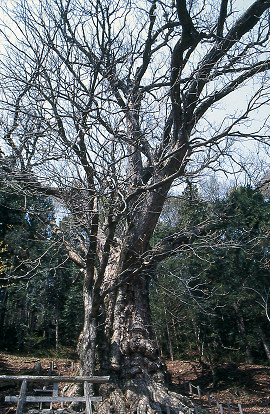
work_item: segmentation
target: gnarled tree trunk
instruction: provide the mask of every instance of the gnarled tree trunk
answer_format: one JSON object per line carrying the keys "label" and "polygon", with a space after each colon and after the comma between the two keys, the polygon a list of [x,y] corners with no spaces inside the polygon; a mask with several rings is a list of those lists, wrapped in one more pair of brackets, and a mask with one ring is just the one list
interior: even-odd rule
{"label": "gnarled tree trunk", "polygon": [[109,279],[111,288],[104,298],[95,318],[91,318],[89,302],[85,301],[88,324],[86,320],[81,338],[80,347],[82,373],[87,375],[100,374],[109,374],[111,379],[109,384],[101,386],[99,391],[103,397],[103,403],[99,405],[98,410],[105,413],[109,408],[116,412],[122,411],[127,412],[133,412],[137,410],[141,412],[151,412],[161,410],[166,410],[166,405],[176,412],[187,412],[190,403],[187,398],[168,391],[166,380],[166,367],[160,358],[154,342],[154,335],[152,330],[149,300],[149,285],[151,278],[151,271],[141,271],[133,269],[126,272],[123,281],[117,285],[117,281],[122,270],[126,269],[128,265],[122,259],[119,250],[117,254],[113,253],[113,259],[106,269],[107,280],[103,284],[108,284]]}

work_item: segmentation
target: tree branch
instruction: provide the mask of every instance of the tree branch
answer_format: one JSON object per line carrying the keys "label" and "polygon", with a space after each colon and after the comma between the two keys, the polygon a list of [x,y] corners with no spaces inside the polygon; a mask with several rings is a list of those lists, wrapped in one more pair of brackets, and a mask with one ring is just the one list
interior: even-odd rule
{"label": "tree branch", "polygon": [[206,83],[208,82],[210,73],[217,62],[221,60],[232,47],[248,32],[259,22],[261,16],[270,6],[270,0],[257,0],[248,9],[236,22],[224,38],[217,42],[213,48],[208,52],[199,65],[196,77],[192,83],[186,95],[187,109],[188,117],[190,120],[199,97]]}
{"label": "tree branch", "polygon": [[197,122],[214,103],[229,95],[230,93],[234,92],[236,88],[248,79],[259,73],[267,70],[270,66],[270,60],[265,60],[267,61],[257,63],[249,70],[239,76],[232,81],[228,84],[222,89],[209,96],[194,112],[194,122]]}
{"label": "tree branch", "polygon": [[223,32],[224,26],[227,16],[227,14],[228,0],[221,0],[220,10],[218,22],[217,27],[217,37],[218,39],[223,37]]}

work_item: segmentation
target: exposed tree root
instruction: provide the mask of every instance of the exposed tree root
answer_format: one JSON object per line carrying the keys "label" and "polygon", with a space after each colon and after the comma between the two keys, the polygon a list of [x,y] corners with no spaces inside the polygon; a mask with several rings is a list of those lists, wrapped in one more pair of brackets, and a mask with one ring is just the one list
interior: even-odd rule
{"label": "exposed tree root", "polygon": [[133,414],[134,413],[144,414],[167,413],[168,407],[171,413],[180,414],[184,414],[188,413],[188,409],[192,407],[192,403],[188,398],[169,391],[164,385],[153,382],[142,382],[138,384],[138,382],[128,381],[119,388],[112,384],[101,385],[99,392],[103,397],[103,402],[98,404],[97,405],[97,410],[100,414],[117,413]]}

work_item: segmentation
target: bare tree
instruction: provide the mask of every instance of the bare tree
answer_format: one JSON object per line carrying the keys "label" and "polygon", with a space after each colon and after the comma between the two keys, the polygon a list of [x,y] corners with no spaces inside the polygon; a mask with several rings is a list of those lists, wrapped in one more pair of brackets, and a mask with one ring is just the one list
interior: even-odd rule
{"label": "bare tree", "polygon": [[[79,342],[82,373],[93,374],[97,362],[101,370],[111,373],[114,386],[110,386],[106,400],[119,408],[149,410],[168,404],[184,411],[177,397],[167,393],[164,383],[164,368],[155,350],[152,335],[148,295],[149,280],[157,262],[168,256],[209,228],[211,223],[204,224],[189,232],[169,237],[157,246],[151,246],[151,239],[169,190],[184,177],[201,173],[204,169],[223,170],[242,165],[236,142],[258,141],[267,144],[267,119],[260,125],[248,122],[268,101],[268,94],[269,0],[256,0],[244,13],[240,12],[236,1],[206,2],[202,0],[151,1],[111,0],[86,1],[82,0],[18,0],[2,6],[9,22],[1,26],[3,45],[1,60],[1,175],[9,184],[24,191],[37,192],[56,198],[70,218],[60,226],[51,222],[53,230],[65,246],[70,257],[79,266],[78,277],[84,276],[85,323]],[[232,99],[242,99],[234,91],[247,84],[252,85],[249,100],[237,109]],[[225,116],[208,117],[224,100],[227,112]]]}

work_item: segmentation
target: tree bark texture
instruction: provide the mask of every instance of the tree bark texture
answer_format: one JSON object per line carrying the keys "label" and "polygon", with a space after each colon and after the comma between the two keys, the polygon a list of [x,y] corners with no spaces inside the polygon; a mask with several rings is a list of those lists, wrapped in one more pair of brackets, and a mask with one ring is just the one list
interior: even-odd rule
{"label": "tree bark texture", "polygon": [[[135,275],[135,280],[130,279],[127,283],[117,289],[114,299],[113,314],[109,321],[107,318],[108,325],[107,329],[111,332],[110,343],[111,352],[110,357],[112,369],[119,372],[120,377],[127,378],[138,376],[142,378],[146,378],[150,375],[155,376],[159,375],[161,371],[161,365],[156,353],[152,337],[151,318],[149,306],[149,291],[148,287],[149,281],[149,276],[142,274]],[[107,309],[107,314],[109,314],[109,310]]]}
{"label": "tree bark texture", "polygon": [[80,358],[80,370],[82,375],[94,375],[95,369],[96,342],[97,332],[97,326],[96,317],[93,317],[92,313],[93,307],[93,303],[92,292],[87,290],[84,285],[84,323],[83,330],[80,336],[78,343],[78,350]]}
{"label": "tree bark texture", "polygon": [[[173,412],[187,412],[187,400],[181,396],[168,392],[166,385],[166,367],[159,357],[158,352],[154,344],[149,303],[149,276],[143,273],[129,279],[127,283],[120,287],[106,299],[105,311],[106,315],[105,328],[106,335],[105,342],[109,345],[107,363],[112,379],[115,387],[106,404],[115,407],[119,406],[130,413],[135,409],[145,412],[153,412],[161,409],[165,410],[166,405],[170,406]],[[102,361],[107,359],[101,354]],[[129,402],[123,405],[123,400]]]}
{"label": "tree bark texture", "polygon": [[[166,380],[166,367],[160,358],[154,342],[154,337],[151,324],[151,317],[149,303],[149,293],[150,271],[134,272],[133,270],[127,271],[127,264],[122,258],[120,249],[113,252],[106,271],[106,279],[103,288],[113,285],[118,279],[120,271],[127,272],[124,281],[105,295],[103,302],[96,314],[96,318],[92,319],[93,309],[93,302],[89,298],[91,294],[85,295],[86,315],[84,329],[81,335],[80,344],[81,372],[85,375],[91,375],[105,372],[110,374],[111,380],[110,385],[102,385],[99,391],[103,396],[104,402],[98,406],[99,413],[107,412],[108,408],[118,411],[131,412],[138,410],[150,413],[159,410],[164,410],[170,405],[172,412],[186,413],[191,403],[186,398],[168,391]],[[130,267],[130,254],[126,255]]]}

